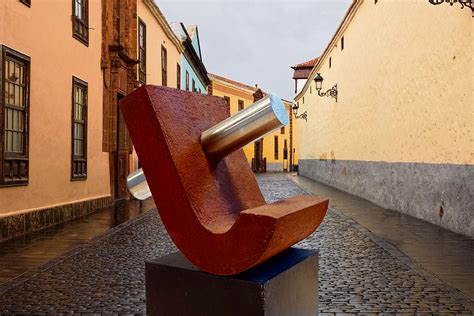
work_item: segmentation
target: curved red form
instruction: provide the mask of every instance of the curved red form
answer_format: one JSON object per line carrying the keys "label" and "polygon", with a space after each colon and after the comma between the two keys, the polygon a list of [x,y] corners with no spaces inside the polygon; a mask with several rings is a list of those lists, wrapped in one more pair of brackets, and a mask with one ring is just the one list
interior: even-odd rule
{"label": "curved red form", "polygon": [[229,110],[224,99],[217,97],[156,86],[143,86],[119,102],[120,107],[163,223],[174,243],[191,262],[206,272],[222,275],[232,275],[246,270],[290,247],[310,234],[320,225],[327,211],[328,200],[320,197],[310,196],[299,196],[267,205],[242,150],[237,151],[217,161],[208,158],[201,148],[200,136],[203,131],[228,117]]}

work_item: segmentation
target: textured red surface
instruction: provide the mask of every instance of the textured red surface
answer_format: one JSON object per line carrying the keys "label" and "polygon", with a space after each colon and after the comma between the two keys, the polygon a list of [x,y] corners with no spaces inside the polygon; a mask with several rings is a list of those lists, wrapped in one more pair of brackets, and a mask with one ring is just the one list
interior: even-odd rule
{"label": "textured red surface", "polygon": [[242,150],[237,151],[218,161],[207,158],[200,145],[200,133],[229,116],[225,100],[221,98],[156,86],[143,86],[119,102],[121,109],[161,218],[165,227],[176,245],[191,262],[206,272],[222,275],[235,274],[246,270],[282,251],[309,235],[319,226],[325,215],[328,205],[328,199],[312,196],[301,196],[270,204],[266,204]]}

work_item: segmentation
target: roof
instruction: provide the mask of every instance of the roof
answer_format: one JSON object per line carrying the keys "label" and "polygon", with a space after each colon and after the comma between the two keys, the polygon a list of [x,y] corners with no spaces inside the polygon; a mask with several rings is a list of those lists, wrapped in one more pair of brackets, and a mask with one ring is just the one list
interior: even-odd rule
{"label": "roof", "polygon": [[[253,87],[249,85],[239,82],[211,73],[208,73],[209,78],[212,80],[217,80],[225,82],[244,89],[250,90],[253,92],[255,92],[260,89],[262,92],[264,96],[268,95],[269,93],[257,87]],[[283,99],[280,99],[285,103],[286,103],[291,106],[291,104],[294,102]]]}
{"label": "roof", "polygon": [[313,68],[319,60],[320,57],[316,57],[316,58],[310,60],[299,64],[297,64],[291,67],[291,68],[295,69],[300,68]]}
{"label": "roof", "polygon": [[195,33],[196,33],[197,26],[195,25],[189,25],[187,26],[186,27],[186,31],[188,32],[189,36],[192,39],[193,38]]}
{"label": "roof", "polygon": [[243,83],[232,80],[218,75],[210,73],[208,73],[208,77],[209,76],[211,80],[218,80],[226,82],[238,87],[249,90],[253,92],[254,92],[258,89],[257,88]]}

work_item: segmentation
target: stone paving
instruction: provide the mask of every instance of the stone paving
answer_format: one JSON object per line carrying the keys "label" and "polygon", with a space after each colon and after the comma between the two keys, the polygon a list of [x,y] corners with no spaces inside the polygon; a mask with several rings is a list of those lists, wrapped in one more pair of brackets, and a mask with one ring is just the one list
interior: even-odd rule
{"label": "stone paving", "polygon": [[[145,314],[144,261],[176,250],[164,229],[156,213],[153,209],[144,213],[134,220],[114,228],[110,232],[83,245],[31,273],[8,284],[0,290],[0,311],[5,315],[17,313],[65,313],[70,312],[90,314]],[[375,238],[365,229],[352,220],[332,209],[317,232],[297,245],[303,247],[320,249],[320,315],[347,314],[366,314],[473,315],[468,306],[473,302],[458,291],[441,282],[382,241]],[[269,202],[306,192],[283,175],[272,174],[257,177],[266,198]]]}

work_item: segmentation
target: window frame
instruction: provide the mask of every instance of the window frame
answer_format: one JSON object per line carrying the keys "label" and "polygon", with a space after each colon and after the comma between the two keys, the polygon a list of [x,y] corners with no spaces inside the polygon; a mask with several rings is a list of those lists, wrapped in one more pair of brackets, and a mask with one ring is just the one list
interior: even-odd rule
{"label": "window frame", "polygon": [[[72,88],[71,105],[72,103],[71,112],[71,176],[71,181],[83,181],[87,179],[88,169],[87,149],[88,145],[88,83],[72,75]],[[84,132],[83,143],[84,141],[83,156],[81,157],[76,157],[74,151],[74,142],[75,138],[74,129],[74,124],[82,122],[76,122],[74,114],[75,110],[75,90],[76,86],[85,89],[85,101],[83,107],[86,109],[84,110],[85,114],[83,126],[84,128]],[[81,175],[76,175],[74,171],[74,167],[76,162],[81,162],[85,163],[85,174]]]}
{"label": "window frame", "polygon": [[[84,2],[82,2],[81,7],[84,11],[84,17],[80,18],[76,16],[76,2],[79,0],[72,0],[72,29],[73,37],[82,43],[87,46],[89,45],[89,0],[80,0]],[[84,28],[85,35],[79,33],[76,29],[76,25],[79,25],[78,28],[80,27]]]}
{"label": "window frame", "polygon": [[161,70],[162,82],[162,86],[167,86],[168,81],[167,74],[167,52],[166,48],[162,45],[161,46]]}
{"label": "window frame", "polygon": [[189,91],[189,73],[186,69],[185,76],[185,81],[186,87],[186,91]]}
{"label": "window frame", "polygon": [[[138,18],[138,25],[137,34],[138,46],[137,44],[138,52],[138,79],[141,84],[145,85],[146,83],[147,54],[146,50],[147,46],[147,40],[146,35],[147,31],[146,29],[146,25],[142,19]],[[141,47],[140,38],[141,25],[142,27],[143,25],[143,47]],[[140,53],[142,49],[143,51],[143,64],[141,59],[142,55]]]}
{"label": "window frame", "polygon": [[177,89],[181,89],[181,67],[179,63],[177,63]]}
{"label": "window frame", "polygon": [[240,99],[238,101],[238,111],[240,111],[244,109],[244,101]]}
{"label": "window frame", "polygon": [[274,137],[274,158],[275,160],[279,160],[279,142],[278,137],[276,134]]}
{"label": "window frame", "polygon": [[[3,45],[0,45],[0,135],[0,187],[21,186],[29,185],[29,150],[30,96],[30,80],[31,58],[15,50]],[[13,153],[5,153],[5,120],[4,116],[6,112],[5,100],[4,95],[5,91],[4,72],[5,59],[11,59],[24,64],[24,75],[25,81],[24,85],[25,89],[23,94],[25,107],[23,125],[24,129],[23,140],[23,154]],[[5,171],[6,161],[13,161],[12,166],[16,160],[17,168],[19,168],[18,163],[25,162],[26,174],[26,178],[18,180],[9,181],[5,181]]]}

